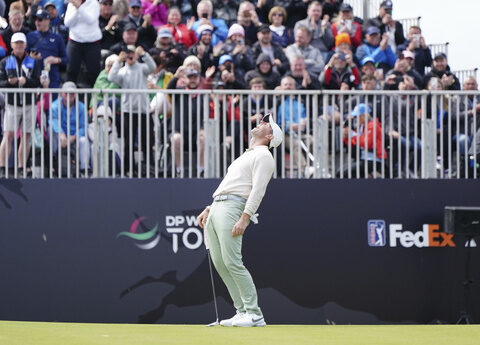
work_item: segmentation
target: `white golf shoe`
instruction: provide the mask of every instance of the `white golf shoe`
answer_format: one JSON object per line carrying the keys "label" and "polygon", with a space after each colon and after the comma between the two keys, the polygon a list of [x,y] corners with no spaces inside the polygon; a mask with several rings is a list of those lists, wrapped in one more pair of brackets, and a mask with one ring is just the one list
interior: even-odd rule
{"label": "white golf shoe", "polygon": [[246,313],[241,313],[237,312],[234,316],[228,319],[222,320],[220,321],[220,325],[227,327],[231,327],[233,326],[233,322],[242,318],[245,314]]}
{"label": "white golf shoe", "polygon": [[255,314],[245,313],[242,317],[232,322],[233,326],[240,327],[262,327],[266,326],[263,315],[259,315],[261,316]]}

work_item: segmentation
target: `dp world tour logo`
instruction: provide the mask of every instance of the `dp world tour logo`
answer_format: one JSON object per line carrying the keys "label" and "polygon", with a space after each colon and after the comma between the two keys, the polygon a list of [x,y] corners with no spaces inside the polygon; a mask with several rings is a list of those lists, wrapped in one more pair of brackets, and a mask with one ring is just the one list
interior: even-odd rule
{"label": "dp world tour logo", "polygon": [[159,242],[161,238],[160,230],[159,232],[158,227],[157,223],[154,228],[142,233],[137,233],[137,230],[140,224],[147,217],[139,217],[133,221],[130,227],[130,232],[122,232],[117,235],[117,238],[123,237],[127,237],[140,242],[141,243],[133,243],[139,248],[145,250],[149,250],[155,247]]}

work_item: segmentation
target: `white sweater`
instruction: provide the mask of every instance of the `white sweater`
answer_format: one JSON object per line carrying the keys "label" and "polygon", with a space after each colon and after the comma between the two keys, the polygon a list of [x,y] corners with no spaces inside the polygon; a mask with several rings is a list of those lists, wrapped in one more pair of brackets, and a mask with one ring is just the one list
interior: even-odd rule
{"label": "white sweater", "polygon": [[267,186],[272,176],[275,169],[275,162],[267,146],[262,145],[249,149],[233,162],[229,167],[226,175],[213,195],[213,197],[224,194],[233,194],[245,198],[247,201],[243,212],[251,216],[255,214],[261,202],[266,191]]}
{"label": "white sweater", "polygon": [[69,38],[74,41],[81,43],[89,43],[98,41],[102,39],[102,33],[99,26],[99,22],[100,8],[98,0],[86,0],[78,9],[70,3],[68,5],[64,20],[65,25],[69,28]]}

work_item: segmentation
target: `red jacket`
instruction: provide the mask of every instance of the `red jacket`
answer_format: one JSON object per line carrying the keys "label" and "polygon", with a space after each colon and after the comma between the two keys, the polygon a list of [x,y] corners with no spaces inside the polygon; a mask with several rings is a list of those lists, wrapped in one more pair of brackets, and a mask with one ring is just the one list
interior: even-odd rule
{"label": "red jacket", "polygon": [[163,28],[168,28],[172,34],[174,38],[174,40],[178,43],[182,43],[188,48],[197,42],[197,38],[194,31],[192,30],[188,30],[187,26],[185,24],[181,23],[175,28],[170,24],[166,24],[162,26],[157,30],[159,30]]}
{"label": "red jacket", "polygon": [[[354,135],[351,139],[351,145],[355,146],[359,144],[361,149],[365,149],[365,145],[367,145],[367,150],[371,152],[374,148],[374,136],[376,141],[376,154],[377,158],[383,159],[387,159],[387,154],[382,145],[382,141],[383,135],[381,126],[379,121],[377,119],[371,120],[367,123],[367,131],[361,131],[360,136]],[[344,140],[345,144],[348,144],[348,136]],[[360,130],[365,125],[360,122]],[[354,121],[352,119],[352,124]],[[367,140],[367,143],[364,141]]]}
{"label": "red jacket", "polygon": [[[350,36],[351,42],[352,44],[355,48],[359,46],[362,42],[362,30],[360,24],[356,23],[357,22],[352,21],[352,33]],[[331,25],[332,33],[335,38],[338,34],[338,23],[332,23]]]}

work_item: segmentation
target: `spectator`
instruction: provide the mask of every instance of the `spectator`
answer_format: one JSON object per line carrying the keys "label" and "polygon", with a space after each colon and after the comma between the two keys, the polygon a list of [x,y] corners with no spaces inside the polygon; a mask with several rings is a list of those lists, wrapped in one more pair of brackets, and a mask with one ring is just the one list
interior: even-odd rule
{"label": "spectator", "polygon": [[197,42],[197,37],[192,29],[193,23],[195,22],[195,18],[191,17],[188,21],[186,25],[181,22],[181,15],[180,11],[178,7],[171,7],[168,11],[168,15],[167,19],[168,23],[160,28],[168,28],[173,36],[175,42],[183,44],[188,48]]}
{"label": "spectator", "polygon": [[229,55],[232,57],[235,68],[235,73],[237,77],[243,79],[246,72],[255,68],[255,63],[252,57],[253,55],[251,51],[250,47],[245,44],[245,34],[244,30],[242,26],[238,24],[233,24],[230,28],[228,32],[228,37],[223,46],[221,53],[221,55]]}
{"label": "spectator", "polygon": [[[11,55],[11,46],[10,44],[12,35],[15,33],[20,32],[24,33],[25,35],[29,33],[30,29],[24,23],[24,14],[20,10],[14,9],[9,12],[9,24],[6,29],[1,32],[1,34],[3,41],[3,45],[6,45],[7,53],[3,55]],[[0,42],[0,46],[4,49],[1,41]],[[0,49],[0,55],[1,53],[1,47]]]}
{"label": "spectator", "polygon": [[239,6],[240,0],[213,0],[212,2],[214,10],[213,11],[213,17],[217,18],[221,18],[225,21],[227,26],[229,27],[237,22],[237,14]]}
{"label": "spectator", "polygon": [[372,26],[367,29],[366,33],[366,37],[364,43],[357,48],[356,54],[358,61],[362,61],[364,57],[368,56],[372,57],[378,67],[383,69],[386,72],[393,67],[397,58],[392,49],[388,44],[388,36],[384,34],[380,39],[380,30],[376,27]]}
{"label": "spectator", "polygon": [[118,14],[113,14],[113,0],[100,0],[100,8],[99,25],[102,32],[101,49],[109,51],[113,46],[121,41],[122,35],[119,25],[119,18]]}
{"label": "spectator", "polygon": [[129,12],[128,16],[121,21],[120,24],[121,31],[123,32],[128,24],[134,24],[137,30],[138,34],[138,44],[142,45],[147,50],[153,47],[154,43],[157,38],[157,32],[153,25],[151,21],[152,19],[150,14],[146,14],[142,17],[142,4],[141,0],[130,0],[129,5]]}
{"label": "spectator", "polygon": [[[414,80],[415,88],[417,89],[422,88],[423,84],[423,78],[419,75],[417,71],[411,68],[411,65],[413,65],[414,54],[409,51],[404,51],[399,57],[395,63],[393,70],[388,71],[385,77],[385,81],[384,90],[398,90],[399,82],[403,81],[403,77],[406,75],[410,76]],[[411,62],[407,61],[411,59]]]}
{"label": "spectator", "polygon": [[299,55],[294,55],[290,60],[290,71],[283,76],[290,76],[295,80],[296,84],[295,89],[300,90],[317,90],[321,89],[321,85],[317,77],[316,77],[307,70],[305,62],[303,56]]}
{"label": "spectator", "polygon": [[97,0],[70,0],[65,15],[65,23],[69,29],[69,40],[67,46],[67,52],[69,60],[67,68],[67,79],[76,83],[82,62],[84,61],[87,73],[86,79],[88,87],[92,87],[100,71],[101,51],[100,42],[102,38],[102,34],[99,25],[100,6]]}
{"label": "spectator", "polygon": [[310,44],[311,38],[311,33],[309,29],[305,27],[299,27],[295,32],[295,43],[287,47],[285,51],[286,56],[291,60],[293,56],[299,55],[303,56],[306,65],[306,69],[317,79],[323,69],[325,64],[322,55],[319,50],[315,48]]}
{"label": "spectator", "polygon": [[270,11],[268,15],[268,19],[270,23],[270,29],[272,33],[272,42],[277,43],[284,49],[295,41],[292,29],[290,27],[286,27],[285,23],[287,19],[287,13],[284,8],[278,6],[274,6]]}
{"label": "spectator", "polygon": [[345,169],[344,176],[349,172],[359,171],[361,177],[365,177],[365,169],[367,173],[370,177],[375,171],[381,167],[382,161],[388,157],[383,147],[383,140],[382,128],[378,118],[372,119],[370,115],[371,111],[370,107],[364,103],[360,103],[355,107],[350,116],[351,126],[346,125],[343,129],[343,139],[346,145],[351,147],[352,156],[357,157],[355,147],[358,146],[360,154],[359,156],[360,160],[352,162],[352,165]]}
{"label": "spectator", "polygon": [[[381,69],[376,69],[375,64],[375,62],[373,58],[369,56],[365,56],[367,57],[364,57],[361,63],[361,75],[364,76],[372,76],[376,81],[376,85],[374,89],[378,90],[382,88],[381,87],[383,82],[383,70]],[[363,76],[362,79],[363,81]]]}
{"label": "spectator", "polygon": [[171,0],[170,5],[170,7],[175,7],[179,8],[181,15],[181,22],[183,23],[187,23],[189,19],[195,16],[195,13],[194,8],[197,3],[197,1],[189,0]]}
{"label": "spectator", "polygon": [[251,129],[255,127],[262,117],[262,116],[258,114],[264,114],[274,111],[270,108],[273,106],[273,102],[269,96],[262,94],[256,91],[262,91],[266,89],[266,85],[263,78],[256,77],[250,80],[249,87],[252,92],[247,96],[242,98],[243,106],[243,119],[244,125],[243,127],[246,134],[250,132]]}
{"label": "spectator", "polygon": [[[163,90],[167,88],[168,84],[173,77],[173,74],[166,69],[166,60],[158,55],[152,56],[156,64],[156,69],[148,76],[147,83],[148,88],[152,90]],[[168,114],[170,107],[170,101],[165,93],[159,92],[156,95],[151,93],[150,100],[151,112],[159,115],[161,119],[167,115],[164,111],[165,108]],[[160,124],[159,118],[154,115],[154,124],[157,129]]]}
{"label": "spectator", "polygon": [[[62,0],[41,0],[38,2],[38,6],[48,11],[47,8],[48,7],[50,3],[51,4],[56,8],[58,17],[63,18],[66,12],[66,6],[69,2]],[[52,20],[55,17],[51,16]],[[33,3],[35,2],[34,0]]]}
{"label": "spectator", "polygon": [[175,43],[172,34],[168,28],[163,28],[159,30],[156,42],[155,43],[155,48],[159,51],[159,55],[166,59],[167,63],[167,70],[174,73],[183,62],[186,56],[186,48],[184,44],[179,43]]}
{"label": "spectator", "polygon": [[257,13],[255,12],[255,8],[252,2],[248,1],[244,1],[240,3],[237,18],[237,23],[243,27],[245,35],[245,42],[249,47],[257,41],[257,29],[261,23],[260,22]]}
{"label": "spectator", "polygon": [[118,15],[120,20],[123,20],[129,13],[129,0],[113,0],[113,13],[117,14]]}
{"label": "spectator", "polygon": [[322,11],[324,14],[329,16],[329,18],[332,18],[339,13],[339,8],[340,4],[338,1],[334,0],[324,0],[322,4]]}
{"label": "spectator", "polygon": [[[175,104],[173,108],[171,126],[171,137],[170,137],[172,152],[174,159],[175,171],[178,176],[183,177],[185,173],[181,164],[181,156],[185,150],[196,147],[198,151],[200,161],[198,163],[199,169],[196,176],[202,176],[204,169],[204,140],[203,119],[202,115],[204,107],[204,96],[197,94],[192,94],[191,96],[183,97],[175,97]],[[198,90],[200,85],[200,75],[198,71],[194,69],[181,66],[177,71],[174,77],[169,84],[167,89],[174,89],[179,78],[185,78],[185,89],[190,90]],[[179,111],[183,108],[183,114]],[[201,129],[197,133],[197,128]]]}
{"label": "spectator", "polygon": [[197,14],[199,19],[194,23],[192,29],[196,32],[199,26],[206,24],[214,28],[212,35],[212,45],[215,46],[220,42],[224,42],[227,37],[228,32],[228,28],[224,20],[219,18],[212,18],[213,6],[210,0],[201,0],[197,6]]}
{"label": "spectator", "polygon": [[[61,14],[60,15],[55,3],[53,1],[49,1],[44,3],[43,8],[49,13],[50,17],[50,31],[60,35],[64,41],[66,46],[68,38],[69,31],[67,27],[65,26],[63,17],[64,13]],[[30,27],[32,30],[36,30],[35,23],[35,13],[42,7],[35,3],[39,0],[32,2],[30,9]],[[61,5],[63,9],[63,1]]]}
{"label": "spectator", "polygon": [[[77,99],[75,92],[77,88],[74,82],[68,81],[62,85],[62,94],[51,104],[51,121],[49,125],[52,129],[53,136],[51,142],[53,154],[57,159],[62,160],[62,171],[57,173],[62,176],[66,176],[70,162],[67,158],[76,159],[76,146],[78,142],[78,148],[81,173],[83,175],[88,168],[89,151],[88,144],[85,134],[85,120],[86,112],[85,105]],[[70,146],[70,157],[67,150]],[[60,144],[60,154],[58,154],[59,146]]]}
{"label": "spectator", "polygon": [[307,18],[296,23],[294,29],[295,31],[301,26],[307,27],[312,33],[312,38],[310,44],[318,49],[323,55],[325,61],[327,54],[332,48],[334,44],[334,37],[331,29],[329,23],[329,19],[328,15],[322,17],[322,6],[318,1],[314,1],[309,4],[307,14],[308,14]]}
{"label": "spectator", "polygon": [[49,31],[49,21],[50,23],[49,13],[45,10],[39,9],[36,14],[35,19],[36,30],[27,34],[27,51],[29,51],[34,58],[39,59],[40,68],[49,71],[50,88],[58,88],[61,86],[60,73],[60,66],[67,66],[68,60],[63,38],[59,35]]}
{"label": "spectator", "polygon": [[[136,27],[134,23],[129,23],[124,26],[123,25],[122,39],[121,41],[113,45],[110,49],[111,53],[119,55],[121,51],[126,51],[128,45],[133,45],[135,46],[142,45],[138,43],[138,32]],[[146,48],[142,46],[142,48],[144,48],[145,49]]]}
{"label": "spectator", "polygon": [[[130,173],[129,176],[132,177],[134,172],[133,161],[133,144],[137,137],[139,149],[144,153],[145,160],[149,160],[147,156],[152,153],[148,146],[152,144],[147,142],[147,128],[154,129],[149,115],[150,105],[148,94],[122,94],[121,106],[123,122],[121,129],[125,147],[123,156],[124,168],[128,168]],[[120,52],[118,60],[114,63],[108,76],[108,80],[117,84],[123,89],[147,89],[147,77],[155,70],[156,65],[151,56],[140,46],[129,45],[127,51]],[[137,60],[142,57],[142,63]],[[141,172],[137,171],[138,175],[141,176]],[[125,61],[125,66],[121,66]],[[147,121],[151,123],[147,126]],[[153,139],[153,134],[149,136]],[[132,127],[128,126],[131,122]],[[140,129],[138,127],[140,120]]]}
{"label": "spectator", "polygon": [[237,71],[233,58],[229,55],[222,55],[219,60],[219,66],[214,78],[215,78],[215,81],[222,81],[225,85],[225,89],[245,89],[246,87],[244,75]]}
{"label": "spectator", "polygon": [[392,14],[393,4],[391,0],[385,0],[380,4],[379,13],[377,17],[369,19],[365,22],[364,27],[364,31],[368,30],[369,27],[374,26],[380,30],[380,34],[387,34],[388,40],[388,44],[392,49],[395,53],[397,50],[397,45],[400,45],[404,43],[405,39],[403,32],[403,25],[398,21],[392,20]]}
{"label": "spectator", "polygon": [[260,54],[264,53],[268,55],[273,64],[273,69],[282,75],[286,73],[289,69],[289,62],[286,56],[283,51],[282,47],[277,43],[272,41],[272,32],[267,24],[263,24],[258,27],[257,37],[258,41],[252,46],[252,52],[255,59],[256,60]]}
{"label": "spectator", "polygon": [[[18,166],[22,175],[28,159],[30,151],[30,139],[34,124],[33,123],[32,115],[34,111],[35,99],[33,94],[12,93],[8,93],[6,97],[6,102],[3,128],[4,134],[0,146],[0,177],[4,177],[6,172],[5,167],[12,150],[12,140],[20,127],[20,143],[18,153]],[[22,88],[35,88],[40,86],[39,75],[40,77],[40,67],[38,63],[26,53],[26,37],[24,33],[20,32],[15,32],[11,38],[12,54],[3,58],[0,62],[0,87],[17,89]],[[18,127],[21,120],[23,125]],[[24,113],[26,117],[22,117]]]}
{"label": "spectator", "polygon": [[325,89],[348,90],[357,88],[360,83],[360,74],[358,69],[353,60],[353,55],[351,54],[346,55],[342,51],[334,54],[332,58],[320,76],[319,79]]}
{"label": "spectator", "polygon": [[221,48],[216,49],[211,45],[212,37],[213,27],[206,25],[201,25],[197,30],[197,34],[199,41],[189,48],[187,55],[192,55],[197,57],[201,62],[201,74],[204,75],[207,69],[212,66],[216,66],[218,62],[218,58],[217,56],[219,53]]}
{"label": "spectator", "polygon": [[[381,122],[382,116],[382,109],[388,109],[388,97],[383,98],[373,94],[367,93],[359,96],[355,95],[350,96],[345,102],[344,111],[348,112],[349,110],[354,108],[357,104],[364,103],[371,109],[371,115],[375,115],[373,116]],[[360,89],[364,91],[373,91],[378,89],[377,85],[377,81],[373,74],[366,74],[362,76]],[[385,104],[382,106],[382,102]]]}
{"label": "spectator", "polygon": [[[115,83],[108,80],[108,77],[114,63],[114,62],[118,60],[118,55],[112,54],[106,58],[105,63],[105,69],[101,71],[95,82],[93,89],[101,89],[105,90],[110,89],[118,89],[121,87]],[[120,111],[119,100],[119,95],[105,95],[104,93],[100,93],[96,95],[98,104],[103,104],[105,96],[109,96],[108,104],[110,108],[114,110],[116,113]],[[94,100],[92,97],[90,104],[90,108],[93,108],[94,104]]]}
{"label": "spectator", "polygon": [[[299,171],[301,175],[308,178],[313,175],[313,166],[306,167],[307,163],[304,155],[302,151],[300,141],[306,141],[310,146],[313,142],[312,136],[306,133],[307,118],[305,106],[300,99],[292,95],[288,95],[282,99],[283,101],[278,108],[277,113],[277,123],[284,129],[285,135],[284,141],[286,148],[290,153],[291,163],[294,169]],[[290,91],[296,90],[296,83],[294,79],[288,76],[282,78],[281,83],[277,90]]]}
{"label": "spectator", "polygon": [[360,24],[354,21],[353,10],[352,6],[346,3],[343,3],[340,8],[340,13],[335,22],[331,24],[332,31],[334,36],[337,37],[338,34],[345,33],[349,35],[351,43],[355,49],[361,44],[362,38],[362,30]]}
{"label": "spectator", "polygon": [[94,142],[102,139],[100,138],[105,138],[104,134],[107,133],[107,140],[105,144],[108,149],[108,163],[109,171],[107,172],[108,176],[113,174],[113,166],[116,166],[115,172],[121,171],[121,142],[118,136],[116,127],[113,121],[113,112],[107,105],[100,105],[97,109],[96,113],[97,115],[97,123],[92,122],[88,125],[87,132],[89,144],[87,161],[89,167],[92,166],[92,162],[88,157],[92,157],[96,154],[103,154],[103,152],[94,152]]}
{"label": "spectator", "polygon": [[422,77],[425,73],[425,68],[431,66],[432,62],[432,58],[430,48],[426,45],[424,37],[421,34],[421,28],[418,26],[411,26],[407,35],[408,39],[402,44],[397,47],[397,51],[402,51],[407,50],[413,52],[415,55],[415,60],[414,67]]}
{"label": "spectator", "polygon": [[205,73],[205,77],[203,77],[201,73],[202,69],[202,66],[200,61],[197,57],[193,56],[189,56],[184,60],[183,65],[186,68],[192,68],[196,70],[200,73],[200,84],[199,88],[204,89],[211,89],[214,82],[212,78],[215,73],[216,69],[216,66],[211,66],[207,69]]}
{"label": "spectator", "polygon": [[257,2],[257,8],[261,14],[262,18],[266,19],[268,14],[268,18],[270,19],[269,9],[270,10],[276,7],[283,8],[288,14],[288,19],[285,15],[284,25],[289,28],[293,28],[295,25],[295,23],[307,17],[307,1],[299,0],[261,0]]}
{"label": "spectator", "polygon": [[458,79],[450,70],[448,63],[447,56],[443,53],[437,53],[433,61],[433,67],[431,71],[425,75],[424,82],[427,86],[429,81],[432,77],[436,77],[441,80],[445,90],[460,90],[460,83]]}
{"label": "spectator", "polygon": [[360,66],[360,64],[355,55],[353,54],[351,46],[350,36],[346,33],[339,33],[335,38],[335,49],[328,54],[326,60],[327,64],[329,62],[331,57],[334,53],[339,52],[343,53],[346,55],[352,55],[354,63],[358,66]]}
{"label": "spectator", "polygon": [[257,78],[261,78],[265,81],[267,89],[272,90],[279,86],[281,78],[281,75],[277,72],[273,70],[273,65],[269,55],[263,53],[258,56],[256,63],[256,69],[249,71],[245,76],[246,83],[249,84],[252,79]]}
{"label": "spectator", "polygon": [[142,13],[145,17],[146,14],[150,15],[151,19],[151,23],[156,30],[163,25],[167,24],[167,20],[168,8],[162,0],[141,0],[142,6]]}

